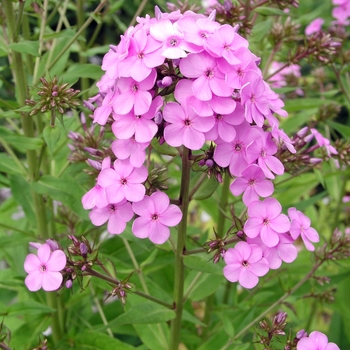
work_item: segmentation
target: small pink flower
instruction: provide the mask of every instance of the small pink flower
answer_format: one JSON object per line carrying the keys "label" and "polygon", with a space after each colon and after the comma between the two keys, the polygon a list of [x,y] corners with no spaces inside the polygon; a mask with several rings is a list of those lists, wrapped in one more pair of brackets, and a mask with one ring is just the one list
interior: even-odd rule
{"label": "small pink flower", "polygon": [[233,248],[229,248],[226,252],[224,256],[225,263],[227,264],[224,268],[224,276],[231,282],[239,282],[240,285],[245,288],[250,289],[256,286],[260,277],[266,275],[269,269],[269,265],[266,259],[262,257],[262,251],[260,247],[254,244],[251,245],[246,242],[241,241]]}
{"label": "small pink flower", "polygon": [[139,217],[133,222],[132,231],[135,236],[139,238],[149,238],[154,244],[162,244],[169,238],[170,234],[169,228],[177,225],[181,221],[182,213],[180,209],[175,205],[170,204],[170,201],[168,197],[165,193],[159,191],[154,193],[150,196],[145,196],[142,201],[133,203],[133,210]]}
{"label": "small pink flower", "polygon": [[29,254],[26,258],[24,264],[24,268],[28,275],[25,280],[25,284],[30,291],[37,291],[41,288],[46,291],[53,291],[59,289],[63,281],[63,277],[60,271],[63,270],[66,265],[66,254],[61,250],[56,250],[52,252],[49,244],[45,243],[38,248],[37,255],[33,254]]}
{"label": "small pink flower", "polygon": [[300,235],[305,245],[306,249],[310,251],[314,251],[315,249],[311,242],[315,243],[319,242],[319,236],[317,232],[314,228],[310,227],[311,223],[310,219],[300,211],[293,207],[288,209],[288,214],[291,220],[291,224],[290,233],[293,239],[297,239]]}
{"label": "small pink flower", "polygon": [[267,247],[274,247],[279,243],[280,239],[279,234],[288,232],[290,228],[290,222],[288,218],[285,214],[281,214],[282,208],[281,204],[274,198],[267,198],[263,201],[256,201],[250,204],[248,208],[248,213],[249,217],[244,226],[244,231],[248,237],[253,238],[259,236]]}
{"label": "small pink flower", "polygon": [[336,344],[331,342],[329,343],[326,335],[318,331],[315,331],[310,333],[309,337],[305,337],[301,338],[297,344],[297,350],[340,350],[340,349]]}
{"label": "small pink flower", "polygon": [[310,35],[314,33],[322,31],[321,30],[321,28],[324,22],[324,19],[320,18],[317,18],[314,20],[306,27],[305,32],[306,35]]}

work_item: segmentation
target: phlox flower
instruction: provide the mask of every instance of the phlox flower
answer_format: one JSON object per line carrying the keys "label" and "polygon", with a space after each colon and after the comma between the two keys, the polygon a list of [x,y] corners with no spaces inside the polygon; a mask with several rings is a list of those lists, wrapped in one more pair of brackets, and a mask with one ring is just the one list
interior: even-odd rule
{"label": "phlox flower", "polygon": [[267,247],[262,241],[259,236],[255,238],[251,238],[247,237],[247,242],[250,244],[256,244],[262,249],[263,253],[263,257],[268,261],[270,269],[277,269],[281,267],[282,261],[287,263],[291,263],[296,259],[298,254],[297,249],[293,244],[294,240],[288,233],[283,233],[279,235],[280,240],[278,244],[274,247]]}
{"label": "phlox flower", "polygon": [[141,167],[144,162],[146,157],[146,153],[145,149],[147,148],[150,143],[146,142],[142,143],[136,142],[135,138],[131,137],[133,138],[122,140],[124,139],[120,139],[114,140],[111,146],[111,149],[118,159],[124,160],[128,159],[130,164],[131,165],[136,168]]}
{"label": "phlox flower", "polygon": [[197,52],[199,48],[195,45],[186,41],[184,38],[184,34],[179,28],[178,23],[173,23],[168,19],[162,19],[157,22],[152,24],[150,28],[150,35],[156,40],[163,43],[161,55],[167,58],[172,59],[176,59],[186,57],[187,55],[186,51],[193,52],[191,51]]}
{"label": "phlox flower", "polygon": [[230,142],[225,142],[221,140],[216,141],[217,145],[214,152],[214,159],[217,164],[222,167],[226,167],[229,166],[230,173],[234,176],[239,177],[241,176],[243,170],[249,165],[247,158],[247,153],[249,148],[256,139],[260,137],[260,134],[256,128],[252,127],[245,121],[236,127],[235,125],[236,134],[235,138]]}
{"label": "phlox flower", "polygon": [[280,239],[279,234],[288,232],[290,228],[290,222],[288,218],[285,214],[281,214],[282,208],[280,203],[274,198],[266,198],[265,200],[252,202],[248,207],[248,215],[249,217],[244,226],[244,231],[248,237],[253,238],[259,236],[264,244],[268,247],[274,247],[279,243]]}
{"label": "phlox flower", "polygon": [[199,117],[189,105],[188,107],[186,103],[181,105],[174,102],[170,102],[164,107],[163,118],[169,123],[164,130],[164,136],[165,140],[170,146],[177,147],[183,145],[192,150],[197,150],[201,148],[205,141],[205,137],[203,133],[209,131],[213,126],[215,122],[213,117]]}
{"label": "phlox flower", "polygon": [[306,35],[310,35],[314,33],[320,32],[321,30],[321,28],[324,22],[324,19],[320,18],[316,18],[311,22],[310,23],[305,29],[305,33]]}
{"label": "phlox flower", "polygon": [[243,47],[248,47],[248,41],[242,37],[237,33],[236,26],[234,29],[231,25],[224,24],[211,35],[208,37],[207,42],[206,50],[214,57],[218,58],[218,60],[225,60],[232,65],[240,63],[240,60],[236,57],[235,52],[238,48]]}
{"label": "phlox flower", "polygon": [[134,214],[131,204],[124,199],[120,202],[116,204],[110,204],[103,208],[93,208],[89,215],[91,222],[96,226],[100,226],[108,221],[107,229],[110,234],[121,234],[125,229],[127,221],[128,222],[131,220]]}
{"label": "phlox flower", "polygon": [[192,84],[192,89],[195,97],[202,101],[208,101],[212,99],[212,94],[223,97],[229,97],[233,91],[226,83],[224,74],[218,69],[215,57],[214,58],[206,52],[202,52],[197,54],[191,54],[181,60],[179,68],[183,75],[189,78],[195,78]]}
{"label": "phlox flower", "polygon": [[327,154],[330,158],[332,155],[333,154],[338,154],[337,150],[330,144],[330,140],[326,138],[320,133],[316,129],[312,128],[310,130],[312,135],[314,135],[317,142],[320,147],[325,147]]}
{"label": "phlox flower", "polygon": [[141,115],[147,113],[151,105],[152,101],[152,96],[149,90],[154,86],[156,78],[156,71],[153,69],[147,78],[140,82],[135,80],[131,78],[119,78],[117,84],[120,94],[116,96],[113,102],[113,109],[116,114],[121,114],[123,115],[128,114],[134,107],[134,115]]}
{"label": "phlox flower", "polygon": [[264,116],[269,113],[269,104],[267,99],[265,95],[265,86],[261,76],[255,71],[250,70],[246,72],[243,82],[244,85],[241,90],[241,102],[245,109],[246,115],[245,113],[246,120],[250,123],[254,122],[260,127],[262,127],[264,120]]}
{"label": "phlox flower", "polygon": [[257,129],[260,133],[261,137],[257,138],[254,142],[249,149],[248,158],[248,162],[252,162],[257,158],[259,166],[264,173],[266,177],[270,179],[274,179],[275,177],[273,173],[280,175],[284,174],[284,167],[282,163],[278,158],[273,156],[277,152],[278,148],[271,136],[270,132],[264,132],[261,128]]}
{"label": "phlox flower", "polygon": [[315,249],[311,242],[315,243],[319,242],[319,236],[317,232],[314,228],[310,227],[311,225],[311,220],[304,214],[300,211],[293,207],[288,209],[288,215],[291,220],[291,224],[290,233],[293,239],[296,240],[300,235],[308,251],[314,251]]}
{"label": "phlox flower", "polygon": [[142,200],[145,194],[145,188],[142,183],[147,179],[148,173],[147,169],[143,166],[135,168],[126,160],[121,160],[117,159],[114,163],[114,169],[110,168],[102,170],[97,179],[98,184],[105,189],[107,198],[109,204],[113,204],[118,203],[125,199],[132,202],[136,202]]}
{"label": "phlox flower", "polygon": [[[82,204],[84,209],[86,210],[91,209],[95,207],[101,208],[106,207],[108,203],[105,191],[106,190],[97,183],[94,187],[87,192],[82,198]],[[111,161],[110,157],[107,157],[102,161],[101,170],[106,169],[111,167]]]}
{"label": "phlox flower", "polygon": [[139,238],[149,238],[154,244],[162,244],[170,237],[170,227],[176,226],[181,220],[182,216],[182,212],[176,205],[170,204],[170,201],[168,197],[165,193],[158,191],[149,196],[145,196],[142,201],[133,203],[133,210],[139,217],[134,220],[132,227],[132,231],[135,236]]}
{"label": "phlox flower", "polygon": [[264,174],[260,167],[254,164],[252,164],[245,169],[242,173],[242,177],[237,178],[232,182],[230,186],[230,190],[233,195],[237,196],[243,193],[243,201],[246,206],[249,206],[253,202],[259,200],[259,196],[264,197],[271,196],[274,190],[274,187],[271,181],[266,179]]}
{"label": "phlox flower", "polygon": [[157,96],[151,103],[147,112],[141,115],[137,115],[133,109],[128,113],[123,115],[114,113],[113,117],[115,121],[112,125],[112,130],[115,136],[120,139],[128,139],[134,136],[136,141],[141,143],[146,142],[150,142],[157,132],[159,128],[153,120],[156,114],[163,105],[163,101],[161,96]]}
{"label": "phlox flower", "polygon": [[234,248],[230,248],[225,252],[224,259],[226,265],[223,271],[225,277],[231,282],[236,282],[238,281],[241,286],[248,289],[254,288],[260,279],[258,277],[264,276],[268,272],[269,268],[267,260],[262,255],[262,251],[260,247],[254,244],[249,244],[246,242],[242,241],[237,243]]}
{"label": "phlox flower", "polygon": [[53,291],[59,289],[63,281],[63,277],[60,271],[64,269],[66,265],[66,254],[61,250],[56,250],[52,252],[49,244],[45,243],[38,248],[37,255],[33,254],[29,254],[26,258],[24,264],[24,268],[28,275],[25,279],[25,284],[30,291],[37,291],[41,288],[46,291]]}
{"label": "phlox flower", "polygon": [[141,28],[135,32],[132,38],[130,38],[130,44],[127,57],[123,60],[119,62],[118,70],[121,77],[130,77],[137,81],[142,81],[148,77],[154,67],[160,66],[164,62],[165,58],[161,55],[160,48],[162,44],[151,37],[147,33],[143,28]]}
{"label": "phlox flower", "polygon": [[315,331],[310,333],[308,337],[304,337],[299,340],[297,344],[297,350],[340,350],[340,349],[335,343],[329,342],[328,343],[328,339],[326,335],[318,331]]}

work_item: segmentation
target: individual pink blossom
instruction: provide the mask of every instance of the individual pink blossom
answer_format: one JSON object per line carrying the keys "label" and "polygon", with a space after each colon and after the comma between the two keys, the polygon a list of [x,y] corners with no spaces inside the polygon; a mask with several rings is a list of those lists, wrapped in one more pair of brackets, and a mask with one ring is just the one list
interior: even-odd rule
{"label": "individual pink blossom", "polygon": [[340,349],[335,343],[329,342],[328,343],[328,339],[326,335],[318,331],[314,331],[310,333],[308,337],[303,337],[298,341],[297,346],[297,350],[340,350]]}
{"label": "individual pink blossom", "polygon": [[118,159],[124,160],[128,159],[130,163],[133,167],[137,168],[142,166],[145,160],[146,156],[146,149],[150,143],[146,142],[142,143],[136,142],[135,138],[131,137],[133,138],[127,139],[117,139],[112,142],[111,149]]}
{"label": "individual pink blossom", "polygon": [[181,60],[179,68],[182,74],[187,77],[195,79],[192,84],[192,89],[195,97],[202,101],[207,101],[211,100],[213,94],[223,97],[227,97],[231,95],[233,91],[226,83],[224,74],[218,69],[216,59],[214,58],[206,52],[202,52],[197,54],[191,54]]}
{"label": "individual pink blossom", "polygon": [[310,24],[306,27],[305,32],[306,35],[310,35],[314,33],[320,32],[321,30],[321,28],[324,23],[324,19],[320,18],[317,18],[310,22]]}
{"label": "individual pink blossom", "polygon": [[[300,68],[300,66],[296,64],[290,65],[281,69],[285,64],[281,62],[277,62],[275,60],[272,64],[270,70],[269,68],[269,73],[274,75],[269,79],[269,83],[270,82],[272,87],[275,88],[279,88],[287,86],[287,84],[286,77],[291,75],[298,78],[301,77]],[[274,73],[277,71],[279,73]]]}
{"label": "individual pink blossom", "polygon": [[320,133],[316,129],[312,128],[310,130],[312,135],[314,135],[319,146],[321,147],[325,147],[327,154],[330,158],[332,155],[333,154],[338,154],[337,150],[330,144],[330,140],[326,138]]}
{"label": "individual pink blossom", "polygon": [[260,127],[262,127],[264,120],[264,116],[269,113],[269,104],[265,94],[265,86],[261,76],[255,71],[247,71],[244,77],[243,82],[244,85],[241,90],[241,104],[245,107],[246,115],[245,114],[246,120],[250,123],[254,122]]}
{"label": "individual pink blossom", "polygon": [[266,198],[265,200],[252,202],[248,207],[248,215],[249,217],[244,226],[244,231],[248,237],[253,238],[259,236],[264,244],[268,247],[274,247],[279,243],[280,239],[279,234],[288,232],[290,228],[290,222],[288,218],[285,214],[281,214],[282,208],[280,203],[274,198]]}
{"label": "individual pink blossom", "polygon": [[278,235],[280,239],[278,244],[274,247],[267,247],[262,241],[259,236],[254,238],[247,237],[247,242],[250,244],[256,244],[262,249],[263,253],[263,257],[268,261],[270,269],[277,269],[281,267],[282,261],[287,263],[291,263],[296,259],[298,254],[297,249],[293,244],[294,240],[288,233],[283,233]]}
{"label": "individual pink blossom", "polygon": [[150,74],[147,78],[140,82],[135,80],[131,78],[119,78],[117,84],[120,94],[115,97],[113,101],[113,109],[116,114],[121,114],[123,115],[128,114],[134,107],[134,115],[141,115],[147,113],[151,105],[152,101],[152,96],[149,90],[154,86],[156,79],[156,71],[152,70]]}
{"label": "individual pink blossom", "polygon": [[316,243],[320,241],[319,236],[317,232],[314,228],[310,227],[311,225],[311,220],[304,214],[300,211],[293,207],[288,209],[288,215],[291,220],[291,224],[290,233],[295,241],[300,235],[308,251],[314,251],[315,249],[311,242]]}
{"label": "individual pink blossom", "polygon": [[143,166],[135,168],[126,160],[121,160],[117,159],[114,163],[114,169],[109,168],[102,170],[98,177],[98,184],[105,189],[107,198],[109,204],[113,204],[118,203],[125,199],[129,201],[136,202],[142,200],[145,194],[145,188],[142,183],[147,179],[148,173],[147,169]]}
{"label": "individual pink blossom", "polygon": [[247,154],[249,148],[253,143],[256,139],[260,137],[258,130],[250,126],[250,124],[245,121],[236,127],[235,125],[236,135],[232,142],[228,143],[221,140],[216,140],[217,146],[214,152],[214,159],[216,163],[222,167],[226,167],[229,166],[230,173],[234,176],[239,177],[241,176],[242,172],[250,163],[248,163]]}
{"label": "individual pink blossom", "polygon": [[165,193],[158,191],[149,196],[145,196],[142,201],[133,203],[133,211],[140,217],[136,218],[132,226],[132,231],[135,236],[139,238],[149,238],[154,244],[163,244],[170,237],[170,227],[176,226],[181,220],[182,216],[182,212],[176,205],[170,204],[169,198]]}
{"label": "individual pink blossom", "polygon": [[246,242],[242,241],[237,243],[234,248],[230,248],[225,252],[224,259],[226,265],[223,271],[225,277],[231,282],[236,282],[238,281],[241,286],[248,289],[254,288],[257,284],[259,280],[259,277],[263,276],[267,273],[269,269],[267,260],[262,255],[262,251],[260,247],[254,244],[249,244]]}
{"label": "individual pink blossom", "polygon": [[189,105],[185,104],[180,105],[180,104],[173,102],[169,102],[164,108],[163,117],[169,123],[164,130],[164,136],[165,140],[170,146],[177,147],[183,145],[192,150],[198,150],[204,145],[205,137],[203,133],[209,131],[213,126],[215,122],[213,117],[199,117]]}
{"label": "individual pink blossom", "polygon": [[116,121],[112,125],[112,130],[115,136],[120,139],[128,139],[134,136],[136,141],[142,143],[146,142],[150,142],[157,132],[158,131],[158,127],[153,119],[162,106],[163,105],[163,101],[161,96],[157,96],[151,103],[147,112],[141,115],[137,115],[133,110],[126,114],[118,114],[114,113],[112,118]]}
{"label": "individual pink blossom", "polygon": [[182,58],[187,56],[187,52],[198,51],[198,47],[195,45],[188,42],[184,39],[184,34],[179,28],[178,23],[173,23],[168,19],[162,19],[157,22],[153,23],[150,28],[150,35],[156,40],[163,43],[161,55],[167,58],[171,59],[175,59]]}
{"label": "individual pink blossom", "polygon": [[249,153],[247,154],[247,158],[249,163],[257,159],[259,166],[264,173],[266,177],[270,179],[274,179],[275,177],[273,173],[280,175],[284,174],[284,167],[282,163],[278,158],[273,156],[277,152],[278,148],[276,144],[272,138],[270,132],[264,132],[261,128],[256,129],[260,132],[261,137],[257,138],[254,142],[249,149]]}
{"label": "individual pink blossom", "polygon": [[[97,183],[94,187],[87,192],[82,198],[82,204],[84,209],[86,210],[94,208],[96,205],[98,208],[102,208],[106,206],[107,206],[108,203],[105,191],[106,190]],[[110,157],[106,157],[102,162],[101,166],[101,170],[106,169],[111,167],[111,161]]]}
{"label": "individual pink blossom", "polygon": [[105,125],[108,119],[108,118],[111,114],[113,109],[112,104],[113,106],[114,99],[117,94],[117,90],[110,88],[109,88],[104,98],[103,97],[102,105],[97,107],[94,111],[94,118],[93,122],[101,125]]}
{"label": "individual pink blossom", "polygon": [[130,77],[139,82],[147,78],[150,74],[153,68],[162,65],[165,58],[161,54],[160,47],[163,45],[158,41],[157,41],[147,34],[146,30],[142,28],[138,29],[130,39],[130,44],[127,57],[119,62],[118,70],[121,77]]}
{"label": "individual pink blossom", "polygon": [[37,255],[33,254],[29,254],[26,258],[24,264],[24,268],[28,275],[25,279],[25,284],[30,291],[37,291],[41,288],[46,291],[53,291],[59,289],[63,281],[63,277],[60,271],[64,269],[66,265],[66,254],[61,250],[56,250],[52,252],[49,244],[45,243],[38,248]]}
{"label": "individual pink blossom", "polygon": [[107,231],[111,234],[118,234],[122,233],[125,229],[126,223],[130,221],[134,215],[131,204],[124,199],[124,200],[116,204],[110,204],[103,208],[99,208],[95,207],[89,214],[90,219],[92,223],[96,226],[100,226],[108,221],[107,227]]}
{"label": "individual pink blossom", "polygon": [[274,192],[274,187],[271,181],[267,180],[263,172],[258,165],[252,164],[245,169],[242,173],[242,177],[239,177],[234,180],[230,186],[230,190],[233,195],[237,196],[243,193],[243,201],[246,206],[249,206],[253,202],[259,200],[259,196],[264,197],[264,198],[270,196]]}

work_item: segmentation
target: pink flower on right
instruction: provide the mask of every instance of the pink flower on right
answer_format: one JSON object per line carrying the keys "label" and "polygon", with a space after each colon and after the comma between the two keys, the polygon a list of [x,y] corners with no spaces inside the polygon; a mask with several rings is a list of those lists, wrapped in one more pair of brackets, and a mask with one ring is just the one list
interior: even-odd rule
{"label": "pink flower on right", "polygon": [[300,339],[297,345],[297,350],[340,350],[340,349],[335,343],[329,342],[328,343],[328,339],[326,335],[320,332],[316,331],[310,333],[309,337],[304,337]]}

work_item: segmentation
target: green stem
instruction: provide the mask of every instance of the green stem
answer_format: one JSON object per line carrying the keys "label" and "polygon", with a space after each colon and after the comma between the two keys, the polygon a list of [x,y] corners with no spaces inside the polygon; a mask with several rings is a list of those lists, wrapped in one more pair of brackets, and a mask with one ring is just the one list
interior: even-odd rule
{"label": "green stem", "polygon": [[135,25],[136,21],[136,19],[141,13],[148,1],[149,0],[142,0],[142,1],[134,15],[134,16],[131,21],[129,25],[129,27]]}
{"label": "green stem", "polygon": [[224,215],[228,200],[229,193],[230,193],[229,189],[230,181],[230,177],[226,174],[225,173],[223,184],[219,206],[218,218],[217,233],[220,237],[224,237],[225,223],[226,216]]}
{"label": "green stem", "polygon": [[190,152],[187,148],[183,147],[182,160],[182,170],[180,194],[180,199],[182,214],[182,219],[178,226],[177,243],[175,254],[175,269],[174,292],[174,297],[176,316],[171,325],[171,336],[169,350],[178,350],[180,339],[180,334],[183,305],[184,279],[184,272],[183,253],[185,250],[187,230],[187,224],[189,201],[189,196],[190,174],[191,169]]}
{"label": "green stem", "polygon": [[108,1],[109,0],[104,0],[98,5],[94,11],[85,22],[79,29],[75,35],[73,37],[64,47],[58,54],[48,67],[46,67],[47,71],[50,71],[51,69],[58,61],[71,46],[91,23],[94,19],[93,17],[105,6]]}
{"label": "green stem", "polygon": [[9,230],[14,231],[25,234],[26,235],[31,237],[35,237],[36,239],[36,236],[32,234],[28,233],[28,231],[26,231],[19,229],[19,228],[8,225],[5,224],[0,222],[0,226],[4,228]]}
{"label": "green stem", "polygon": [[[108,282],[113,285],[117,285],[121,282],[120,281],[112,277],[105,275],[102,274],[88,267],[85,271],[84,276],[90,275],[99,278]],[[140,291],[129,291],[132,293],[149,300],[161,305],[162,305],[170,309],[174,309],[174,306],[170,304],[164,302],[152,296],[147,294]]]}
{"label": "green stem", "polygon": [[[93,296],[93,299],[95,304],[97,308],[103,323],[106,326],[108,326],[108,322],[101,306],[101,304],[99,300],[96,296],[95,290],[91,284],[89,284],[90,289]],[[113,333],[110,328],[107,328],[106,330],[108,334],[111,338],[114,338]]]}

